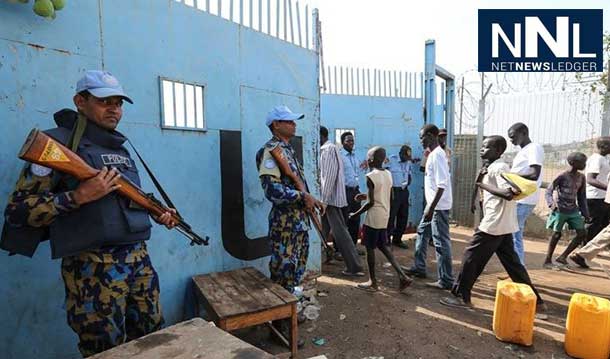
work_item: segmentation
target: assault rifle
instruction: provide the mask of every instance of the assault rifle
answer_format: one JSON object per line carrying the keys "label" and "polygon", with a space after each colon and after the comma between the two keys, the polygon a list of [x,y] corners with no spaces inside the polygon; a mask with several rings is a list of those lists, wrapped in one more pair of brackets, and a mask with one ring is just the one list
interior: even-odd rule
{"label": "assault rifle", "polygon": [[[72,176],[81,181],[89,179],[97,175],[100,171],[90,166],[81,158],[75,153],[57,141],[37,129],[33,129],[28,136],[19,153],[19,158],[23,160],[41,165]],[[135,184],[122,175],[117,182],[121,187],[115,191],[134,202],[146,210],[152,215],[158,217],[170,210],[163,204],[152,194],[146,193]],[[208,245],[209,237],[202,238],[194,232],[189,224],[177,213],[173,213],[172,218],[177,224],[175,228],[184,235],[191,241],[191,245]]]}
{"label": "assault rifle", "polygon": [[[287,161],[283,156],[280,146],[278,146],[269,152],[277,163],[281,173],[290,178],[297,190],[306,193],[308,193],[307,189],[299,177],[291,169]],[[307,212],[309,217],[321,240],[327,256],[327,260],[332,257],[332,249],[330,249],[326,241],[326,237],[324,236],[319,216],[315,208],[313,210]]]}

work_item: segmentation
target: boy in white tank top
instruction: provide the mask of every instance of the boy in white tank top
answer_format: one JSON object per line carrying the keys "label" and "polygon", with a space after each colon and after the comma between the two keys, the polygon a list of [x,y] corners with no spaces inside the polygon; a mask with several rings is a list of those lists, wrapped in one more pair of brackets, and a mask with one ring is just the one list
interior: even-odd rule
{"label": "boy in white tank top", "polygon": [[357,212],[349,214],[350,218],[358,216],[363,213],[367,212],[364,224],[364,236],[363,241],[367,251],[367,260],[370,277],[369,282],[358,285],[358,288],[373,292],[379,290],[375,272],[375,248],[378,248],[392,265],[398,274],[400,282],[399,289],[401,291],[408,287],[413,280],[405,274],[391,252],[388,246],[387,228],[389,217],[392,189],[392,178],[390,172],[382,167],[386,157],[386,152],[384,148],[377,146],[370,149],[367,154],[368,167],[372,170],[366,175],[368,194],[357,194],[356,200],[364,200],[368,198],[368,202],[361,207]]}

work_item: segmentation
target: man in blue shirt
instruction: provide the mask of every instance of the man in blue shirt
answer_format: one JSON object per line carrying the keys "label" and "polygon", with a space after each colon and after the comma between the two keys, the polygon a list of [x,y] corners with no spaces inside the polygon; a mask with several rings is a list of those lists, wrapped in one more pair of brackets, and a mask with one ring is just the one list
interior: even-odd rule
{"label": "man in blue shirt", "polygon": [[385,167],[391,172],[393,184],[392,191],[392,200],[390,210],[390,214],[388,226],[388,235],[390,236],[392,244],[404,249],[408,248],[407,244],[402,241],[402,236],[408,223],[409,203],[409,192],[408,187],[411,182],[411,149],[408,145],[403,145],[400,150],[399,154],[390,155],[388,161]]}
{"label": "man in blue shirt", "polygon": [[346,196],[348,204],[343,210],[344,217],[346,221],[350,235],[355,245],[357,242],[360,223],[359,215],[349,219],[349,214],[357,211],[360,207],[360,203],[354,199],[359,192],[359,176],[367,166],[366,161],[359,161],[354,150],[354,138],[352,132],[344,132],[340,137],[343,148],[340,150],[343,162]]}

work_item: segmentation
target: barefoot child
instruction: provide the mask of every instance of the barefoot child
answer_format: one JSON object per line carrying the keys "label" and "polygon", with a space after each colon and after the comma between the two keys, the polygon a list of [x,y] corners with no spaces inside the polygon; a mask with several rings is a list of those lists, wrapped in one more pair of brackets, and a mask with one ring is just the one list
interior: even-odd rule
{"label": "barefoot child", "polygon": [[367,254],[367,260],[370,277],[370,282],[358,285],[359,288],[370,291],[378,291],[378,285],[375,273],[375,248],[378,248],[385,256],[397,272],[400,281],[399,290],[402,291],[411,284],[412,280],[404,273],[392,254],[388,246],[387,233],[387,228],[391,203],[392,179],[390,172],[386,170],[382,167],[386,157],[386,150],[377,146],[370,149],[367,154],[367,159],[368,165],[371,170],[366,176],[368,191],[368,195],[358,195],[357,198],[362,199],[368,196],[368,202],[355,212],[349,215],[350,217],[356,217],[367,211],[364,223],[364,242]]}
{"label": "barefoot child", "polygon": [[512,201],[513,197],[520,194],[520,190],[511,186],[503,177],[502,173],[508,173],[510,169],[507,164],[500,159],[507,146],[506,140],[501,136],[490,136],[484,140],[480,151],[480,155],[484,162],[483,167],[476,181],[476,185],[483,190],[483,218],[474,234],[473,239],[465,250],[462,261],[462,268],[451,290],[453,297],[445,297],[440,300],[441,304],[454,307],[466,308],[471,307],[471,291],[477,279],[494,253],[496,254],[511,279],[515,282],[528,284],[536,294],[539,305],[543,302],[531,281],[526,269],[520,261],[514,248],[512,235],[518,228],[516,205],[516,201]]}
{"label": "barefoot child", "polygon": [[[557,244],[561,237],[564,224],[568,224],[569,228],[576,231],[576,235],[568,245],[568,246],[560,256],[556,258],[556,262],[566,266],[567,262],[567,257],[578,245],[586,240],[585,222],[583,220],[583,215],[589,223],[589,214],[586,197],[586,180],[584,175],[579,172],[585,168],[587,157],[582,153],[578,152],[574,152],[569,155],[567,160],[569,165],[571,166],[570,170],[562,173],[555,179],[547,189],[545,197],[547,204],[552,211],[547,220],[547,228],[552,229],[553,233],[550,240],[545,261],[543,265],[546,268],[552,268],[552,256]],[[557,194],[556,198],[552,195],[556,192]]]}

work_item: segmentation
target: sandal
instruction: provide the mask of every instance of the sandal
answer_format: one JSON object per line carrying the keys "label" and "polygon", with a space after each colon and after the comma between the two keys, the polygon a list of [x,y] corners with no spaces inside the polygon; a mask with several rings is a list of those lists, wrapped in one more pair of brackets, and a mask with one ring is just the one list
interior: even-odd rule
{"label": "sandal", "polygon": [[357,287],[359,289],[372,293],[379,291],[379,289],[377,285],[374,285],[370,283],[361,283],[363,284],[358,284]]}

